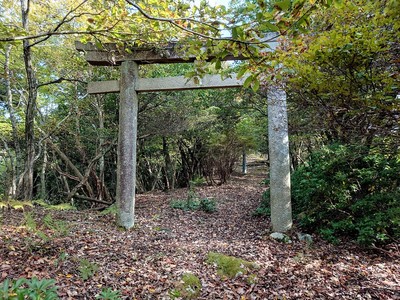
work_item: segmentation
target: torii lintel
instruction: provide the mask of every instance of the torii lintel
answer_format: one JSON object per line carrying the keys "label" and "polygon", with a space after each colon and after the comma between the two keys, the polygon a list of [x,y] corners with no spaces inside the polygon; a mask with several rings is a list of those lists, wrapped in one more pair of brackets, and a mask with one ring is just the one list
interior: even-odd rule
{"label": "torii lintel", "polygon": [[[101,45],[101,49],[92,43],[83,43],[76,40],[75,45],[77,51],[84,52],[86,61],[92,65],[99,66],[119,66],[125,61],[133,61],[139,64],[155,64],[178,63],[187,63],[194,62],[197,58],[193,55],[184,56],[177,43],[171,43],[166,46],[158,48],[156,47],[130,47],[125,49],[114,43],[106,43]],[[245,60],[249,58],[241,53],[235,55],[235,54],[230,53],[220,59],[224,61],[235,60]],[[271,38],[267,44],[268,46],[263,51],[267,52],[272,51],[276,48],[277,44],[276,38]],[[211,56],[206,59],[206,61],[212,61],[216,56]]]}

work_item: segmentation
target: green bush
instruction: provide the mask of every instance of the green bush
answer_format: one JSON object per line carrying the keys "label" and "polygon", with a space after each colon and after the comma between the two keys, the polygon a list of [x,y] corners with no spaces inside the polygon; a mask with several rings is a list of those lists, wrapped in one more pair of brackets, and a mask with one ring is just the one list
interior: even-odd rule
{"label": "green bush", "polygon": [[103,215],[109,215],[115,217],[118,213],[118,208],[116,203],[115,203],[111,205],[104,210],[99,214]]}
{"label": "green bush", "polygon": [[213,199],[205,198],[201,198],[203,199],[182,199],[172,200],[170,203],[170,207],[176,209],[180,209],[186,211],[202,210],[203,211],[209,213],[215,212],[216,210],[216,201]]}
{"label": "green bush", "polygon": [[48,210],[56,210],[60,211],[67,210],[76,210],[76,207],[75,207],[69,203],[63,203],[54,205],[46,203],[44,200],[40,199],[32,201],[33,204],[43,207]]}
{"label": "green bush", "polygon": [[349,237],[357,241],[361,244],[370,245],[374,243],[385,243],[400,237],[400,197],[399,182],[400,167],[399,158],[386,155],[358,146],[346,146],[336,144],[322,148],[311,155],[307,163],[296,170],[292,175],[292,189],[293,211],[301,226],[307,230],[317,230],[323,237],[332,242],[337,243],[341,237]]}
{"label": "green bush", "polygon": [[48,300],[59,299],[56,292],[58,288],[54,285],[56,280],[50,279],[45,279],[39,280],[35,277],[30,280],[23,278],[11,282],[7,279],[2,283],[0,285],[0,299],[5,300],[33,299],[38,300]]}
{"label": "green bush", "polygon": [[213,199],[205,198],[201,198],[199,202],[199,210],[201,210],[205,212],[210,213],[216,211],[216,201]]}
{"label": "green bush", "polygon": [[270,216],[271,211],[270,204],[270,190],[266,190],[262,195],[262,200],[260,204],[256,209],[254,212],[254,215],[257,216]]}
{"label": "green bush", "polygon": [[200,198],[195,188],[199,185],[204,184],[205,181],[204,178],[196,178],[191,181],[188,192],[187,199],[182,199],[172,200],[170,203],[170,207],[175,209],[179,209],[187,211],[201,210],[208,213],[216,212],[216,202],[214,199],[204,198]]}
{"label": "green bush", "polygon": [[175,199],[177,200],[172,200],[170,203],[170,207],[176,209],[180,209],[186,211],[190,211],[197,210],[199,207],[199,201],[196,199]]}

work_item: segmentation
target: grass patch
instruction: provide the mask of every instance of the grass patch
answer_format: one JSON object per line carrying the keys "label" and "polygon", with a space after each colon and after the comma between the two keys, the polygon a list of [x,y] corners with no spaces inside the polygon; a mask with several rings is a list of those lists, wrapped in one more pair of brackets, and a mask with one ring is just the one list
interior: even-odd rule
{"label": "grass patch", "polygon": [[33,206],[32,202],[26,201],[11,200],[8,200],[4,201],[0,201],[0,209],[8,209],[6,208],[25,210],[26,207],[33,207]]}
{"label": "grass patch", "polygon": [[102,215],[110,215],[115,217],[118,213],[118,208],[116,204],[115,203],[111,205],[99,213]]}
{"label": "grass patch", "polygon": [[258,265],[252,262],[247,261],[236,257],[225,255],[220,253],[212,252],[208,252],[206,263],[215,265],[217,268],[217,272],[220,277],[224,279],[227,278],[234,278],[238,276],[247,274],[251,270],[257,269]]}
{"label": "grass patch", "polygon": [[52,205],[47,203],[43,200],[39,199],[40,200],[35,200],[32,202],[36,205],[38,205],[46,209],[53,210],[76,210],[76,208],[69,203],[63,203],[55,205]]}
{"label": "grass patch", "polygon": [[180,284],[174,289],[169,292],[170,297],[173,299],[179,298],[188,299],[194,299],[200,296],[202,285],[200,279],[195,275],[191,273],[186,273],[182,275],[182,276]]}

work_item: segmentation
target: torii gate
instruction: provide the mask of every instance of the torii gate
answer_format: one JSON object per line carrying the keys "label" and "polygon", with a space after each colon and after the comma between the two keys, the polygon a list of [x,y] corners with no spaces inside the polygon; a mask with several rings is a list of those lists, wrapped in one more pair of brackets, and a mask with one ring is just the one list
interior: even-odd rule
{"label": "torii gate", "polygon": [[[88,94],[120,93],[117,180],[117,193],[116,197],[118,209],[118,224],[127,229],[134,226],[135,191],[136,181],[136,150],[138,103],[138,92],[172,91],[194,89],[227,88],[241,87],[245,79],[236,79],[236,73],[230,78],[222,80],[219,75],[206,75],[198,84],[182,76],[159,78],[140,78],[138,74],[138,65],[143,64],[168,63],[185,63],[195,61],[195,57],[183,57],[177,54],[173,46],[156,51],[154,49],[134,48],[128,52],[119,50],[115,44],[106,44],[102,50],[91,44],[83,44],[76,41],[76,50],[85,52],[85,58],[91,64],[97,66],[120,66],[121,72],[120,80],[93,82],[88,84]],[[285,232],[292,227],[290,185],[290,170],[289,147],[286,105],[286,93],[282,90],[277,89],[268,93],[268,119],[270,174],[271,215],[273,230],[279,232]],[[240,60],[245,58],[229,55],[223,60]],[[273,40],[270,44],[271,49],[275,49],[277,42]]]}

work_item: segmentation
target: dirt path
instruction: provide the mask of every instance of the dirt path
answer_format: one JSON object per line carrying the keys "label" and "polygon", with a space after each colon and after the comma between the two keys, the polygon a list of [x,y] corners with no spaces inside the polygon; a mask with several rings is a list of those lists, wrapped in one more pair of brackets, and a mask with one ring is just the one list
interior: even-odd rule
{"label": "dirt path", "polygon": [[[67,221],[70,226],[70,235],[53,238],[45,242],[20,225],[25,221],[22,211],[10,210],[3,212],[2,225],[0,232],[0,282],[7,278],[29,277],[54,278],[57,282],[60,299],[93,299],[105,286],[121,291],[124,299],[170,299],[171,292],[180,284],[181,275],[193,272],[201,281],[202,287],[199,299],[400,299],[400,269],[395,252],[389,255],[367,252],[349,244],[332,246],[314,237],[314,243],[309,246],[297,240],[294,232],[292,244],[281,243],[269,238],[269,219],[252,216],[265,187],[260,184],[264,176],[262,170],[254,171],[245,176],[235,176],[229,184],[216,187],[203,187],[198,189],[199,196],[216,198],[219,211],[209,214],[201,211],[187,212],[170,208],[170,199],[185,199],[187,189],[174,190],[168,193],[157,192],[137,196],[136,227],[128,231],[122,231],[113,226],[113,217],[91,212],[52,212],[54,218]],[[260,268],[232,279],[223,279],[218,275],[215,265],[205,263],[208,252],[217,252],[241,258],[256,263]],[[83,281],[79,268],[83,258],[98,267],[95,276]],[[41,218],[48,213],[36,207],[33,214]]]}

